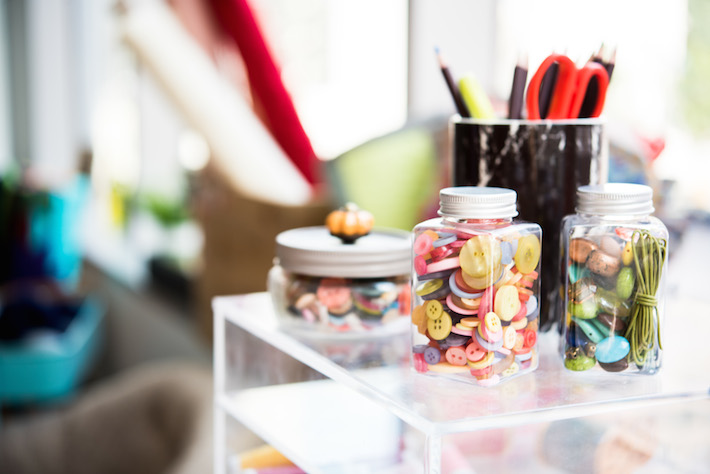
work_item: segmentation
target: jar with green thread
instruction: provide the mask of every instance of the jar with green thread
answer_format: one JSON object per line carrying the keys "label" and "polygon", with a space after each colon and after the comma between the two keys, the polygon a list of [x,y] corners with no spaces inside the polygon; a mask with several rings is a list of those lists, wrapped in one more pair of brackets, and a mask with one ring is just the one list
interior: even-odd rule
{"label": "jar with green thread", "polygon": [[561,351],[565,367],[573,371],[603,370],[609,372],[653,374],[661,368],[663,342],[662,331],[665,304],[664,287],[668,256],[668,232],[666,226],[653,215],[653,191],[649,186],[623,183],[610,183],[601,185],[578,187],[576,213],[563,218],[561,229],[561,264],[565,270],[560,285],[563,305],[560,309],[562,330]]}

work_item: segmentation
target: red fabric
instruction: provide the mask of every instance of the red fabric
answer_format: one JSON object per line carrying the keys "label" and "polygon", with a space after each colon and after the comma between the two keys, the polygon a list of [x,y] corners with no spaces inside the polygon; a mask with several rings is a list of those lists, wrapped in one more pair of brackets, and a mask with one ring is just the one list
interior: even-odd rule
{"label": "red fabric", "polygon": [[263,115],[272,134],[286,154],[311,185],[319,182],[319,163],[311,144],[301,124],[292,101],[282,82],[278,68],[271,54],[247,0],[210,0],[209,3],[218,22],[229,37],[237,44],[247,69],[252,92],[256,100],[263,108]]}

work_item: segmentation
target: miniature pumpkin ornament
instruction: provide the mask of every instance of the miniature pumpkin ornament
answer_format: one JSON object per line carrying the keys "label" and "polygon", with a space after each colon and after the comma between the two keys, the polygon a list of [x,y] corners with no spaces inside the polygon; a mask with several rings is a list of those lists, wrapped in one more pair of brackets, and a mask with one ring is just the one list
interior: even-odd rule
{"label": "miniature pumpkin ornament", "polygon": [[352,244],[359,238],[369,233],[372,228],[374,223],[374,219],[371,213],[361,209],[353,203],[347,203],[346,205],[329,213],[326,219],[326,226],[332,235],[337,237],[347,244]]}

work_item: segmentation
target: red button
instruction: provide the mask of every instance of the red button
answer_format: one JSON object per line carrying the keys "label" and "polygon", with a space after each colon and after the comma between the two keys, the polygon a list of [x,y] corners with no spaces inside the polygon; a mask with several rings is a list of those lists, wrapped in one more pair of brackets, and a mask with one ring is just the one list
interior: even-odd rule
{"label": "red button", "polygon": [[524,335],[524,347],[531,348],[536,344],[537,339],[537,335],[536,331],[530,330],[525,330]]}

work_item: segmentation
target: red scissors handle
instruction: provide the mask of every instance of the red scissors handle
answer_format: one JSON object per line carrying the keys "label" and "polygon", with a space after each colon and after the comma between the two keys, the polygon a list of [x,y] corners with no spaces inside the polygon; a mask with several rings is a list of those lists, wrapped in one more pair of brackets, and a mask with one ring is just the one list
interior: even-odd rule
{"label": "red scissors handle", "polygon": [[[607,71],[601,64],[594,62],[589,62],[578,72],[575,90],[576,92],[570,108],[569,118],[580,118],[585,99],[588,93],[594,94],[594,96],[588,98],[587,101],[592,101],[588,107],[585,103],[585,117],[598,117],[601,113],[604,105],[607,88],[609,83],[609,79]],[[590,84],[592,80],[596,80],[596,86],[592,92],[590,89]]]}
{"label": "red scissors handle", "polygon": [[526,103],[528,111],[528,119],[535,120],[541,119],[539,97],[542,80],[549,68],[554,64],[558,65],[557,79],[554,86],[547,119],[561,119],[568,118],[577,80],[577,68],[573,61],[564,55],[558,54],[552,54],[545,59],[532,78],[529,85],[526,99]]}

